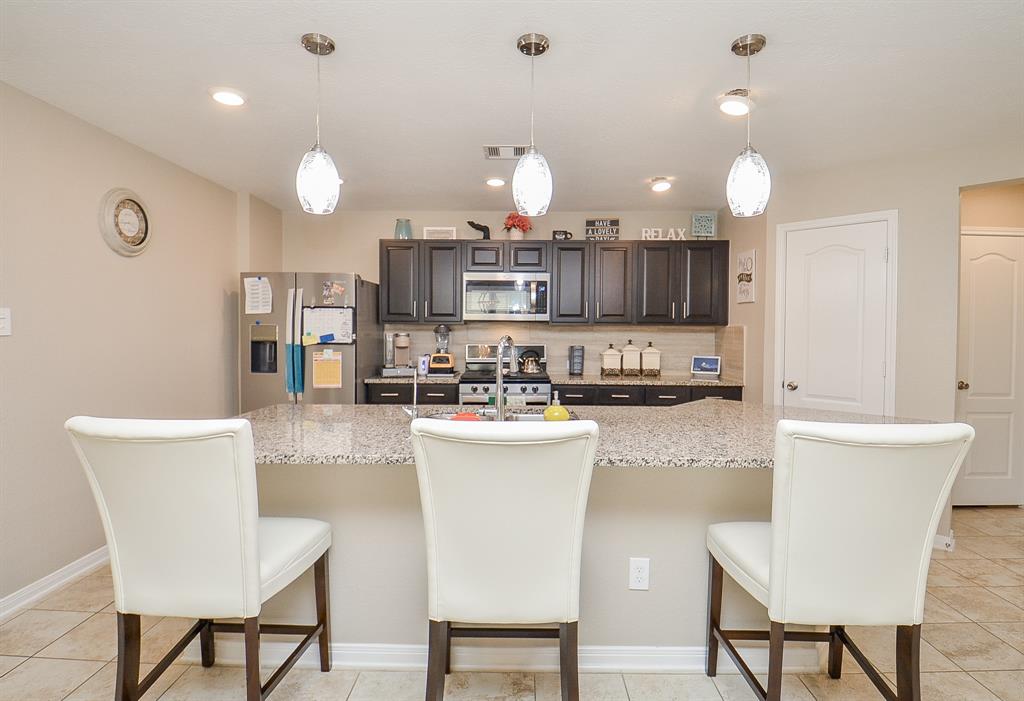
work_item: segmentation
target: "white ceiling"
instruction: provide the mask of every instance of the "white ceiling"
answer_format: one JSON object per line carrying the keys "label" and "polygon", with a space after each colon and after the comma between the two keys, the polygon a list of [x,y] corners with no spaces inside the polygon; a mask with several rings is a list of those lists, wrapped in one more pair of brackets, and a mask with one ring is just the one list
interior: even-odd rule
{"label": "white ceiling", "polygon": [[[481,145],[527,142],[529,61],[514,49],[515,38],[527,30],[547,33],[552,40],[551,52],[537,60],[537,143],[555,174],[553,210],[678,209],[722,206],[727,170],[744,143],[743,122],[717,112],[715,95],[743,84],[745,64],[728,50],[733,38],[748,31],[764,33],[769,45],[752,63],[755,100],[752,140],[776,174],[1001,138],[1016,143],[1024,133],[1024,4],[1019,0],[840,2],[515,1],[511,0],[314,2],[294,0],[54,1],[0,0],[0,79],[221,184],[255,194],[284,209],[295,210],[294,171],[313,138],[313,59],[297,43],[303,32],[320,31],[335,38],[339,51],[323,60],[322,141],[344,176],[342,209],[501,209],[512,206],[509,188],[494,192],[482,184],[487,175],[510,177],[515,162],[485,162]],[[233,110],[212,103],[206,90],[215,85],[233,86],[249,96],[248,106]],[[658,196],[644,182],[657,174],[676,178],[673,190]]]}

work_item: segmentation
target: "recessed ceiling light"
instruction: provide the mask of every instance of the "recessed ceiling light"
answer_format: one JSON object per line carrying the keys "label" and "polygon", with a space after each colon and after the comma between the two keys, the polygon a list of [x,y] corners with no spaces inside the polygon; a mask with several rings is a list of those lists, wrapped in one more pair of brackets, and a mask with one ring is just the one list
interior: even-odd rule
{"label": "recessed ceiling light", "polygon": [[746,89],[735,89],[719,96],[716,100],[720,110],[724,113],[731,116],[743,116],[756,106],[754,102],[749,96]]}
{"label": "recessed ceiling light", "polygon": [[240,106],[245,104],[246,100],[245,96],[238,91],[230,88],[220,87],[214,87],[209,90],[212,99],[221,104],[228,106]]}
{"label": "recessed ceiling light", "polygon": [[489,178],[485,181],[488,186],[496,188],[502,187],[507,183],[503,178],[493,177]]}
{"label": "recessed ceiling light", "polygon": [[655,192],[663,192],[669,190],[672,186],[672,184],[667,177],[659,176],[651,179],[651,189]]}

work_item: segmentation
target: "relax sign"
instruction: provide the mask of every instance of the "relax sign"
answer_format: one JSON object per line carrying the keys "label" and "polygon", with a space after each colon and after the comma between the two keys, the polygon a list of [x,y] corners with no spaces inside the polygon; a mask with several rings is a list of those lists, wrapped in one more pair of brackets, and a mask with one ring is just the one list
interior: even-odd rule
{"label": "relax sign", "polygon": [[670,228],[666,229],[660,228],[641,228],[641,240],[685,240],[686,227],[680,227],[678,228]]}

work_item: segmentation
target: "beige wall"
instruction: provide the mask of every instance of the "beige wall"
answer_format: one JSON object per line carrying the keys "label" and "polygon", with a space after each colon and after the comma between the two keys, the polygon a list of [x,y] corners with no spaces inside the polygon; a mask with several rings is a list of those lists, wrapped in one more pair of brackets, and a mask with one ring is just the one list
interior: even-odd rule
{"label": "beige wall", "polygon": [[276,272],[282,270],[283,256],[283,219],[281,211],[262,200],[250,195],[249,200],[249,266],[245,271],[255,271]]}
{"label": "beige wall", "polygon": [[768,252],[765,270],[765,397],[771,399],[774,356],[774,314],[775,234],[778,224],[821,218],[894,209],[899,211],[896,413],[901,416],[950,421],[954,417],[956,316],[960,187],[1021,177],[1024,166],[1024,139],[1012,145],[1002,142],[843,166],[802,174],[780,173],[774,181],[774,191],[766,216]]}
{"label": "beige wall", "polygon": [[[730,325],[745,327],[744,361],[745,377],[744,400],[760,404],[764,402],[763,380],[764,372],[764,341],[766,265],[766,217],[734,218],[727,206],[719,211],[720,238],[730,239],[730,250],[729,315]],[[755,250],[755,302],[738,304],[736,298],[737,255],[748,250]]]}
{"label": "beige wall", "polygon": [[1024,228],[1024,182],[1007,183],[968,188],[961,193],[961,223],[963,227],[989,227]]}
{"label": "beige wall", "polygon": [[[232,414],[235,406],[236,247],[235,194],[0,82],[0,306],[12,307],[14,335],[0,338],[0,598],[103,546],[104,540],[92,496],[61,425],[74,414],[149,417],[220,417]],[[103,193],[115,186],[134,189],[148,206],[153,238],[148,250],[136,258],[119,257],[105,245],[96,222]]]}

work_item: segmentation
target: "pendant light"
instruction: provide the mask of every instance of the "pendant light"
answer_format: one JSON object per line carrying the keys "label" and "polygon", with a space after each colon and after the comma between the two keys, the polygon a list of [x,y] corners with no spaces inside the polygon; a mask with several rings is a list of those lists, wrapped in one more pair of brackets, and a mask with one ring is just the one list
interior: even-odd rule
{"label": "pendant light", "polygon": [[312,214],[323,215],[332,214],[339,200],[341,180],[333,159],[320,145],[320,57],[329,55],[335,50],[335,43],[330,37],[317,33],[304,34],[301,43],[305,49],[316,56],[316,78],[317,88],[315,125],[316,129],[316,137],[314,145],[301,159],[296,175],[296,192],[300,203],[304,211]]}
{"label": "pendant light", "polygon": [[517,41],[517,47],[521,53],[531,58],[530,114],[531,121],[530,132],[530,144],[526,153],[520,157],[512,177],[512,188],[515,205],[519,214],[527,216],[541,216],[547,212],[552,196],[553,184],[551,172],[544,156],[537,151],[534,141],[534,59],[547,51],[550,45],[548,38],[543,34],[529,33],[521,36]]}
{"label": "pendant light", "polygon": [[[757,216],[763,213],[770,197],[771,187],[771,175],[764,159],[750,144],[750,110],[746,114],[747,126],[747,143],[732,165],[727,181],[727,198],[732,214],[737,217],[748,217]],[[766,38],[760,34],[747,34],[732,42],[731,51],[738,56],[746,57],[747,65],[747,81],[746,96],[750,96],[750,57],[761,51],[766,46]]]}

